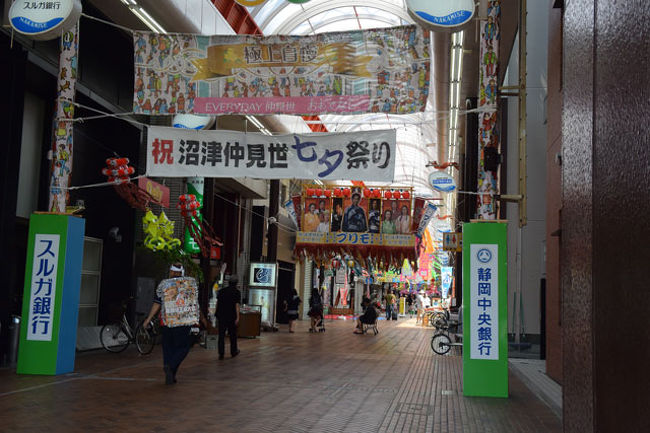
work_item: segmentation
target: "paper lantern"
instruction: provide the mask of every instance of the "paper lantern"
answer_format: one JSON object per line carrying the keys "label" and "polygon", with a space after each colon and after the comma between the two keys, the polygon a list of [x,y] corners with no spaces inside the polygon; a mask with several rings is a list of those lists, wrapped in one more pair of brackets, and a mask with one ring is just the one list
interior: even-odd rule
{"label": "paper lantern", "polygon": [[339,188],[335,188],[333,192],[335,197],[341,197],[342,195],[342,190]]}
{"label": "paper lantern", "polygon": [[391,199],[392,197],[392,193],[389,191],[385,191],[384,196],[387,199]]}
{"label": "paper lantern", "polygon": [[325,197],[330,198],[332,193],[332,191],[330,190],[324,190],[323,192],[325,196]]}
{"label": "paper lantern", "polygon": [[364,188],[363,192],[363,196],[366,198],[369,198],[371,195],[371,191],[369,189],[365,188]]}
{"label": "paper lantern", "polygon": [[381,191],[379,189],[375,189],[373,190],[372,191],[372,196],[375,198],[381,198]]}
{"label": "paper lantern", "polygon": [[410,193],[409,191],[406,191],[402,192],[402,198],[407,199],[411,198],[410,197]]}
{"label": "paper lantern", "polygon": [[315,193],[315,189],[313,188],[307,188],[306,192],[308,196],[313,196]]}
{"label": "paper lantern", "polygon": [[319,188],[315,190],[315,195],[319,197],[323,195],[323,190]]}
{"label": "paper lantern", "polygon": [[346,197],[350,197],[351,195],[351,190],[348,188],[347,188],[343,190],[343,195]]}

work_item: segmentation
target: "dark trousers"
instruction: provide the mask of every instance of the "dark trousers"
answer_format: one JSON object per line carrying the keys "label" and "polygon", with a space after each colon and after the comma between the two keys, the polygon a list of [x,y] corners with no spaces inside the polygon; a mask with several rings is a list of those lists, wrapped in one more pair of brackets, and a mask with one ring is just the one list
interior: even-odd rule
{"label": "dark trousers", "polygon": [[189,352],[191,346],[190,341],[190,326],[181,326],[172,328],[166,327],[162,327],[162,342],[164,366],[169,366],[175,375],[178,368]]}
{"label": "dark trousers", "polygon": [[228,331],[230,342],[230,347],[231,355],[237,354],[237,327],[234,319],[229,321],[225,320],[219,320],[218,327],[219,336],[218,339],[218,351],[219,355],[224,355],[225,351],[225,338],[226,330]]}

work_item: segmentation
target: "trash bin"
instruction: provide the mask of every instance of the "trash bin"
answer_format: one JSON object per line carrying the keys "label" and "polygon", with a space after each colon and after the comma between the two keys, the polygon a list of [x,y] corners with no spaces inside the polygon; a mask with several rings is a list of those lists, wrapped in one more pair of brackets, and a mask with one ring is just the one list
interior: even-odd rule
{"label": "trash bin", "polygon": [[17,363],[18,349],[19,340],[20,334],[21,321],[21,317],[16,315],[12,315],[11,318],[8,329],[9,333],[9,367],[15,367]]}

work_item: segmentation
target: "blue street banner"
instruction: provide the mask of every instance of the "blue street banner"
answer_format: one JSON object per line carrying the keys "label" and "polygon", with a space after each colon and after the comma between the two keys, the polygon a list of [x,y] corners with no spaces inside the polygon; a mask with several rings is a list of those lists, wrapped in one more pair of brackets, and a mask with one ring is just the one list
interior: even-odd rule
{"label": "blue street banner", "polygon": [[396,151],[396,130],[386,130],[339,133],[292,134],[271,136],[256,133],[216,130],[195,130],[161,127],[149,127],[147,135],[147,175],[163,177],[248,177],[266,179],[350,180],[392,182],[394,178]]}

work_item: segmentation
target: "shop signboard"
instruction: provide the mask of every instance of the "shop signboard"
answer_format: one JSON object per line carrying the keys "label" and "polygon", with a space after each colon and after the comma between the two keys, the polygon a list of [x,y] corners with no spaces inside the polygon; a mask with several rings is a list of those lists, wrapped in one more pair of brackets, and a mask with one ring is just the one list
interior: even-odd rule
{"label": "shop signboard", "polygon": [[361,246],[409,247],[415,246],[415,235],[396,234],[356,233],[350,232],[297,232],[296,237],[296,244],[319,244]]}
{"label": "shop signboard", "polygon": [[475,0],[406,0],[407,11],[412,18],[420,25],[424,28],[434,31],[458,31],[460,27],[470,22],[474,15],[475,7]]}
{"label": "shop signboard", "polygon": [[506,243],[507,225],[503,223],[470,223],[463,226],[463,311],[464,335],[463,366],[463,394],[467,396],[508,397],[507,334],[507,258]]}
{"label": "shop signboard", "polygon": [[276,288],[277,272],[277,263],[250,263],[249,286],[254,287]]}
{"label": "shop signboard", "polygon": [[462,233],[458,232],[445,232],[443,235],[443,251],[462,252]]}
{"label": "shop signboard", "polygon": [[83,247],[85,220],[70,215],[32,214],[30,219],[25,276],[22,315],[26,320],[22,320],[18,355],[17,374],[33,374],[54,375],[72,372],[74,368]]}
{"label": "shop signboard", "polygon": [[135,76],[134,80],[133,111],[137,114],[153,115],[176,114],[237,114],[260,115],[287,114],[291,115],[380,113],[405,114],[424,111],[428,99],[430,80],[430,37],[420,26],[406,26],[303,35],[230,35],[162,34],[140,31],[133,32]]}
{"label": "shop signboard", "polygon": [[[187,193],[195,196],[201,207],[197,212],[197,216],[190,216],[190,218],[196,222],[197,227],[200,237],[201,233],[200,225],[201,226],[202,215],[200,210],[203,205],[203,199],[205,178],[199,177],[193,177],[188,179],[187,180]],[[197,254],[201,252],[201,249],[190,232],[189,228],[186,226],[184,237],[184,251],[193,254]]]}
{"label": "shop signboard", "polygon": [[443,299],[448,297],[450,289],[452,284],[453,278],[453,267],[447,266],[443,266],[440,268],[441,280],[441,296]]}
{"label": "shop signboard", "polygon": [[8,15],[11,26],[15,31],[36,40],[49,40],[54,39],[60,36],[75,25],[78,21],[82,11],[81,0],[56,0],[54,1],[14,1],[9,11]]}
{"label": "shop signboard", "polygon": [[435,171],[430,174],[428,178],[429,184],[434,190],[442,192],[451,192],[456,189],[456,185],[455,181],[453,177],[447,173],[443,171]]}
{"label": "shop signboard", "polygon": [[308,179],[335,180],[358,179],[364,181],[393,182],[396,153],[396,130],[383,130],[340,133],[292,134],[272,136],[256,133],[216,130],[199,131],[195,130],[152,126],[147,129],[147,175],[163,177],[190,177],[199,176],[216,178],[229,177],[247,177],[263,179]]}
{"label": "shop signboard", "polygon": [[156,201],[160,205],[165,208],[168,208],[170,203],[170,189],[167,187],[146,177],[140,177],[138,180],[138,187],[143,190],[150,194]]}

